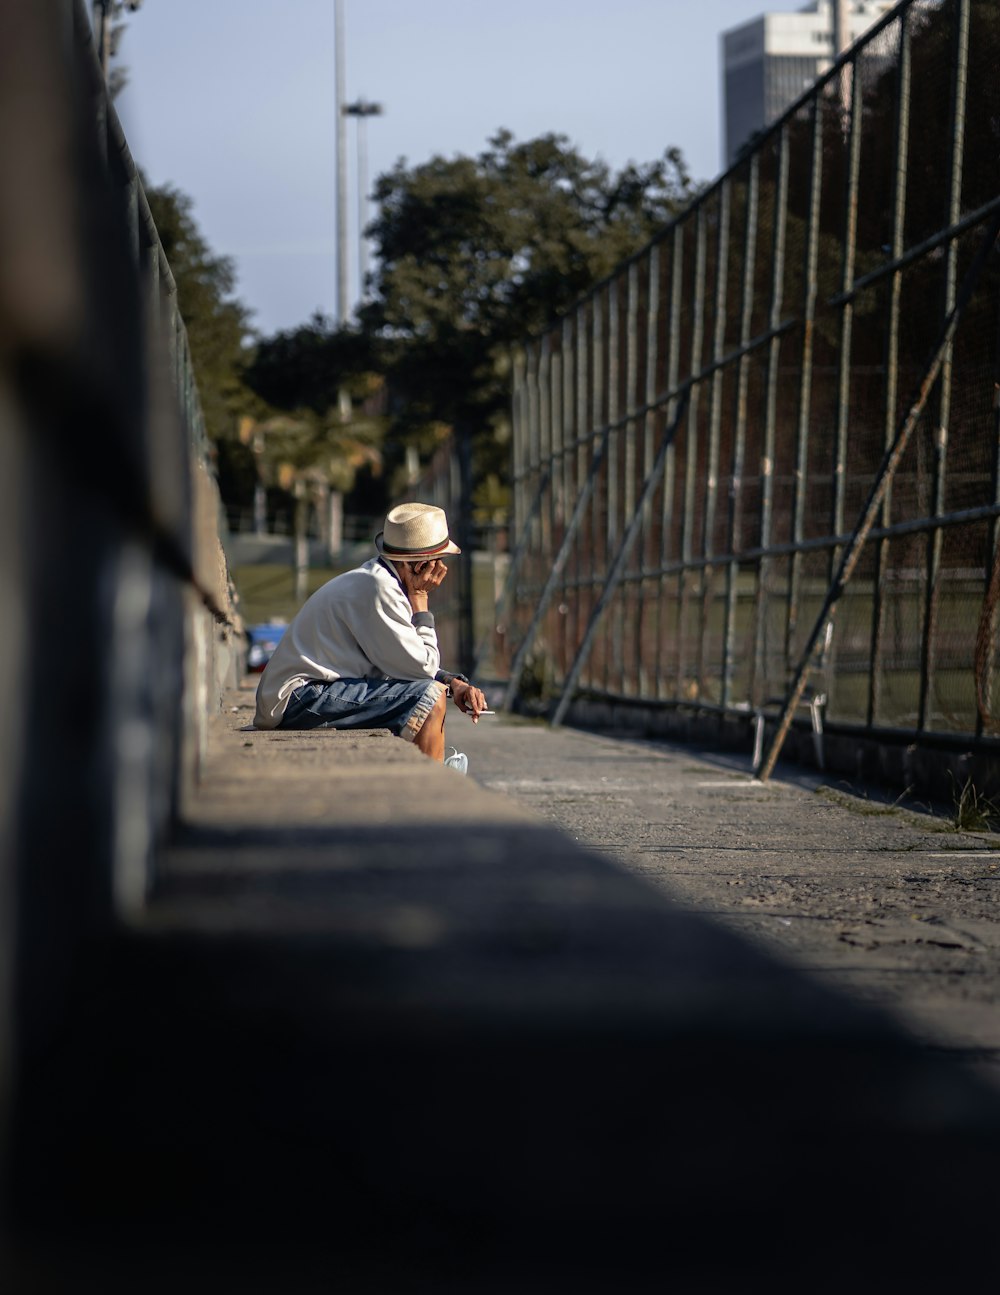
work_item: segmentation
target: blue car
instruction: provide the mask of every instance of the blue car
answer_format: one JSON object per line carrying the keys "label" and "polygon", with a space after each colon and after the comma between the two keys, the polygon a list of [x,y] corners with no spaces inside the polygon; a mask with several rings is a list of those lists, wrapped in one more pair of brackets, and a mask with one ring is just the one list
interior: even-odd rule
{"label": "blue car", "polygon": [[287,628],[287,623],[282,621],[259,624],[248,626],[246,630],[249,641],[247,667],[250,672],[262,672]]}

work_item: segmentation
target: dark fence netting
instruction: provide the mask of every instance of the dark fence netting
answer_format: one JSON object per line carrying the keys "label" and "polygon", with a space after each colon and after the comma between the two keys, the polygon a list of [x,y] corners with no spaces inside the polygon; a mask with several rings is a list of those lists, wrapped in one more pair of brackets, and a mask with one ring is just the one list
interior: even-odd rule
{"label": "dark fence netting", "polygon": [[558,723],[574,699],[595,698],[746,720],[766,776],[789,727],[815,725],[922,744],[953,740],[990,750],[1000,736],[997,625],[1000,494],[997,411],[1000,193],[1000,9],[988,0],[900,3],[659,237],[543,335],[527,341],[514,357],[514,563],[489,649],[494,671],[509,678],[507,702],[534,697]]}

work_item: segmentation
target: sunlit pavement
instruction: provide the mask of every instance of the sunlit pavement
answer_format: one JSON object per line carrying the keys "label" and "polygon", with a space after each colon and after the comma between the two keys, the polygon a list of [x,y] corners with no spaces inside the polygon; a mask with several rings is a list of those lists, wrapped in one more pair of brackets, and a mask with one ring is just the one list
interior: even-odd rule
{"label": "sunlit pavement", "polygon": [[947,1049],[1000,1081],[1000,836],[956,832],[940,806],[937,812],[790,765],[764,786],[751,777],[748,759],[696,751],[673,745],[607,737],[500,717],[473,726],[459,716],[449,722],[449,739],[468,750],[471,774],[484,786],[503,793],[565,830],[575,841],[611,859],[688,910],[704,915],[865,1001],[893,1011],[928,1046]]}

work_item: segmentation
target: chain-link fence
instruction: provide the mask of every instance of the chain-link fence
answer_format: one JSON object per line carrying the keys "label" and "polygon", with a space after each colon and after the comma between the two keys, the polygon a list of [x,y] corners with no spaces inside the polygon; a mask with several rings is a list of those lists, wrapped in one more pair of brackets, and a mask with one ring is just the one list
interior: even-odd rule
{"label": "chain-link fence", "polygon": [[557,723],[580,694],[759,718],[778,720],[778,740],[806,701],[832,725],[923,740],[950,734],[991,746],[1000,734],[997,627],[1000,560],[997,385],[999,274],[993,250],[1000,225],[1000,10],[992,0],[947,0],[937,5],[902,2],[650,245],[545,334],[526,343],[515,358],[513,575],[499,612],[494,654],[510,671],[509,704],[528,688],[543,692]]}

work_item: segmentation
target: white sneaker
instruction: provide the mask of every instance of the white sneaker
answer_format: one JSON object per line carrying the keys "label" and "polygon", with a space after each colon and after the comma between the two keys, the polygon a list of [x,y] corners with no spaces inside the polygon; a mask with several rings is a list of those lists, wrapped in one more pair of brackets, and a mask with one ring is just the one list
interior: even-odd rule
{"label": "white sneaker", "polygon": [[468,758],[466,754],[458,752],[456,748],[451,747],[444,760],[444,765],[463,775],[467,774],[468,768]]}

